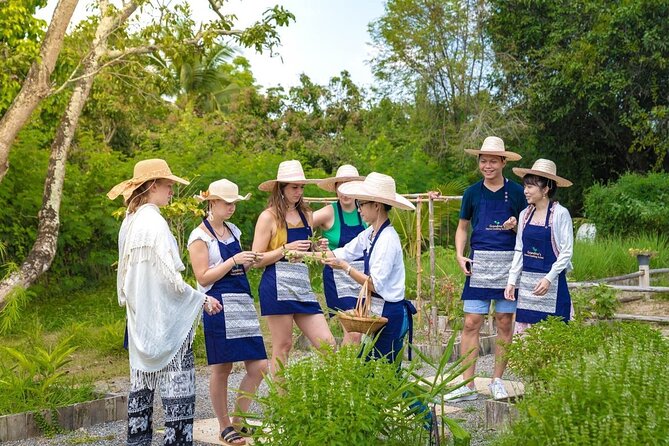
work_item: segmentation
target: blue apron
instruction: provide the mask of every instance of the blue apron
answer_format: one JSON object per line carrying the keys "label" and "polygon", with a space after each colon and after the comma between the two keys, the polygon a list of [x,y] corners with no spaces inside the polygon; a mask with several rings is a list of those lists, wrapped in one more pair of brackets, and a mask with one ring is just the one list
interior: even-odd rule
{"label": "blue apron", "polygon": [[565,322],[570,320],[571,301],[566,278],[566,271],[562,271],[558,276],[557,283],[553,282],[544,296],[536,296],[532,292],[537,283],[550,271],[557,258],[552,248],[550,218],[552,210],[548,208],[545,223],[542,227],[529,224],[536,209],[534,208],[531,213],[524,228],[522,237],[523,245],[523,267],[518,288],[518,301],[516,315],[516,322],[535,323],[546,319],[550,315],[562,317]]}
{"label": "blue apron", "polygon": [[[294,263],[282,259],[274,264],[266,266],[259,285],[259,296],[262,316],[289,314],[321,314],[322,310],[311,287],[308,265],[300,262]],[[312,231],[304,215],[298,210],[299,215],[304,226],[297,228],[289,228],[286,222],[288,243],[299,240],[306,240],[312,235]]]}
{"label": "blue apron", "polygon": [[[242,265],[236,265],[224,276],[213,284],[207,294],[219,300],[223,307],[223,311],[213,316],[203,312],[203,322],[208,365],[267,358],[256,310],[245,270]],[[209,222],[205,218],[204,223],[207,228],[216,238],[221,258],[225,261],[236,254],[242,251],[239,241],[228,227],[234,241],[226,245],[217,236]]]}
{"label": "blue apron", "polygon": [[[323,267],[323,284],[327,305],[331,309],[345,311],[354,308],[356,303],[357,297],[362,286],[356,282],[343,270],[336,270],[329,266]],[[360,214],[356,211],[359,223],[358,225],[350,226],[345,223],[341,206],[338,201],[336,206],[335,206],[340,224],[340,234],[338,246],[340,248],[346,245],[350,241],[357,237],[357,235],[365,229],[361,219]],[[355,270],[363,270],[363,259],[361,258],[349,263]]]}
{"label": "blue apron", "polygon": [[[409,337],[409,344],[412,344],[413,328],[413,320],[412,315],[416,314],[416,309],[410,301],[405,299],[398,302],[389,302],[384,300],[381,296],[376,293],[372,293],[372,297],[371,312],[376,315],[385,317],[389,320],[386,325],[380,329],[380,333],[374,348],[369,354],[374,358],[386,357],[389,361],[394,362],[397,354],[402,349],[404,338],[408,331]],[[370,263],[371,254],[378,239],[383,230],[391,224],[389,219],[383,223],[371,244],[369,251],[364,250],[364,273],[369,276],[370,272]],[[409,360],[411,360],[411,351],[409,346]],[[373,336],[377,336],[374,332]]]}
{"label": "blue apron", "polygon": [[464,300],[503,300],[509,273],[513,260],[516,234],[511,230],[505,230],[502,226],[505,221],[514,215],[507,188],[508,179],[505,178],[503,189],[505,200],[494,200],[484,199],[482,182],[478,212],[478,220],[472,232],[471,243],[472,275],[466,277],[462,298]]}

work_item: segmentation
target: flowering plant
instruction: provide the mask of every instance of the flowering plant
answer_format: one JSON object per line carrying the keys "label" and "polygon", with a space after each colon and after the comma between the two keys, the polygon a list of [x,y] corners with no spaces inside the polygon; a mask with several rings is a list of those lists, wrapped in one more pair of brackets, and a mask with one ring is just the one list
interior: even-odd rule
{"label": "flowering plant", "polygon": [[630,255],[634,257],[639,256],[643,256],[654,257],[658,254],[657,251],[655,251],[649,248],[630,248],[628,251]]}

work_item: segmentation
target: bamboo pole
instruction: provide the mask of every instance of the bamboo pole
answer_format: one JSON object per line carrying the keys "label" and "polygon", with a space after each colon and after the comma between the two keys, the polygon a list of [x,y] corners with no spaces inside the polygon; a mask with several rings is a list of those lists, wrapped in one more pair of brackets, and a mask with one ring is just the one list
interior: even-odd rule
{"label": "bamboo pole", "polygon": [[422,264],[421,260],[422,248],[422,229],[421,220],[422,200],[419,198],[416,204],[416,256],[417,274],[416,297],[418,308],[418,322],[422,322],[422,302],[421,298],[422,284]]}
{"label": "bamboo pole", "polygon": [[434,345],[437,346],[440,344],[436,341],[439,339],[438,326],[438,314],[435,296],[435,258],[434,235],[434,201],[432,197],[428,195],[429,227],[429,242],[430,264],[430,290],[431,312],[431,322],[432,322]]}

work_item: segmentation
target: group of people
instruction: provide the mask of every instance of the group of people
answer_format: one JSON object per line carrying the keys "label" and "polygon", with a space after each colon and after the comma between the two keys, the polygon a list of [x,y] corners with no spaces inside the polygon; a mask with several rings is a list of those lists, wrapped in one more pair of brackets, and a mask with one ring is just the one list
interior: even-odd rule
{"label": "group of people", "polygon": [[[342,165],[331,179],[307,179],[299,160],[284,161],[279,165],[276,178],[260,183],[259,190],[270,193],[266,207],[257,220],[251,251],[242,250],[240,229],[231,222],[238,202],[248,200],[252,194],[240,195],[238,186],[227,179],[215,181],[195,198],[206,205],[206,216],[188,237],[188,251],[198,288],[193,288],[183,280],[179,247],[159,209],[170,202],[174,183],[189,184],[173,174],[165,160],[153,159],[137,162],[132,178],[115,186],[108,194],[110,200],[122,195],[128,211],[119,231],[118,298],[127,311],[126,344],[130,357],[131,385],[128,401],[128,445],[151,444],[154,389],[159,389],[165,411],[165,444],[192,444],[195,403],[195,377],[192,341],[201,317],[204,329],[207,361],[211,367],[210,398],[219,423],[221,443],[228,445],[244,445],[247,432],[239,415],[248,411],[252,396],[266,374],[272,375],[287,361],[293,342],[294,323],[316,348],[336,344],[325,315],[313,291],[304,257],[311,256],[323,264],[323,285],[328,309],[345,311],[353,308],[363,283],[372,291],[372,313],[389,320],[376,336],[372,357],[394,361],[412,327],[413,306],[405,297],[405,272],[401,242],[389,219],[390,209],[414,210],[413,204],[397,193],[394,178],[374,172],[362,177],[353,165]],[[552,200],[557,188],[572,184],[556,175],[554,163],[539,159],[531,169],[513,169],[523,180],[524,188],[502,176],[507,160],[518,160],[521,156],[505,150],[501,138],[488,137],[480,150],[468,151],[478,157],[483,180],[470,187],[464,194],[456,238],[457,261],[466,277],[464,292],[465,318],[461,352],[477,357],[478,333],[491,302],[495,301],[498,338],[507,343],[511,341],[514,312],[518,330],[553,314],[569,320],[570,302],[565,279],[573,243],[569,212]],[[264,268],[258,292],[261,316],[265,317],[271,338],[271,357],[268,361],[247,272],[251,268]],[[304,198],[304,189],[309,183],[336,194],[338,200],[312,213]],[[233,363],[243,361],[246,369],[231,416],[228,407],[228,381]],[[504,398],[503,376],[503,344],[499,345],[492,389],[495,398]],[[465,386],[444,397],[453,401],[476,398],[470,387]],[[360,343],[361,334],[344,331],[343,343]],[[470,224],[472,229],[470,254],[465,256]],[[314,230],[322,229],[323,239],[314,242]],[[473,365],[463,376],[467,380],[475,374]]]}
{"label": "group of people", "polygon": [[[353,165],[342,165],[332,179],[307,179],[299,160],[283,161],[278,167],[277,178],[260,183],[259,190],[269,192],[267,208],[258,216],[251,251],[242,250],[240,229],[231,222],[237,203],[249,199],[251,194],[240,195],[237,185],[227,179],[215,181],[195,198],[206,204],[206,217],[190,234],[187,247],[197,284],[196,290],[183,281],[179,248],[158,208],[169,203],[174,183],[189,183],[173,174],[164,159],[138,161],[132,178],[115,186],[108,194],[110,200],[122,195],[128,210],[119,234],[118,297],[127,310],[127,342],[131,371],[131,386],[128,402],[128,445],[151,444],[153,397],[158,387],[165,410],[165,444],[188,444],[192,443],[195,390],[192,344],[200,313],[203,321],[207,359],[211,367],[210,396],[219,423],[221,443],[228,445],[245,445],[243,420],[228,411],[228,380],[234,362],[244,361],[246,370],[235,405],[235,414],[247,412],[253,395],[265,374],[273,374],[287,361],[293,342],[293,323],[298,327],[315,347],[336,344],[325,316],[311,286],[308,268],[301,258],[315,253],[324,266],[323,280],[328,309],[344,311],[353,308],[364,282],[372,292],[372,312],[389,320],[374,344],[373,357],[394,360],[411,325],[410,320],[416,309],[405,299],[405,276],[401,242],[387,215],[392,208],[412,210],[415,206],[396,192],[395,182],[391,176],[373,172],[364,178]],[[272,349],[269,364],[247,275],[250,267],[264,268],[258,291],[261,315],[267,319]],[[303,198],[306,184],[314,184],[337,195],[337,201],[313,213]],[[359,343],[361,334],[345,332],[343,343]],[[324,238],[314,243],[314,230],[322,229]]]}
{"label": "group of people", "polygon": [[[473,380],[479,349],[479,334],[485,317],[494,305],[497,337],[493,375],[489,388],[494,399],[508,398],[508,393],[501,378],[506,367],[505,346],[511,342],[513,334],[521,334],[531,325],[552,316],[561,317],[565,322],[570,320],[572,307],[565,274],[572,269],[571,260],[573,249],[573,225],[569,211],[554,200],[558,188],[572,186],[571,182],[557,175],[556,163],[546,159],[537,159],[531,168],[512,168],[513,173],[522,179],[523,187],[504,177],[503,170],[508,161],[517,161],[522,158],[519,154],[506,150],[503,140],[497,137],[486,137],[480,150],[467,149],[466,153],[477,156],[479,171],[484,178],[464,191],[455,239],[456,258],[461,270],[466,277],[462,296],[465,314],[460,347],[461,355],[466,355],[472,365],[462,374],[466,384],[447,394],[444,399],[453,402],[477,399],[477,394]],[[470,247],[469,254],[465,255],[468,238]]]}

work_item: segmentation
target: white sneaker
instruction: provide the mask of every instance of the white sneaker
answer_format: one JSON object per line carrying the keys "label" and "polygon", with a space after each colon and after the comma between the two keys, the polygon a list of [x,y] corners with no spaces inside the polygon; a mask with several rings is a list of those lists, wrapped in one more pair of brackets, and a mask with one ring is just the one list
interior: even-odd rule
{"label": "white sneaker", "polygon": [[469,388],[467,385],[464,385],[444,395],[443,400],[447,402],[472,401],[478,399],[478,394],[476,393],[476,389]]}
{"label": "white sneaker", "polygon": [[499,378],[494,378],[488,386],[490,390],[493,400],[499,400],[509,398],[508,392],[506,390],[503,381]]}

